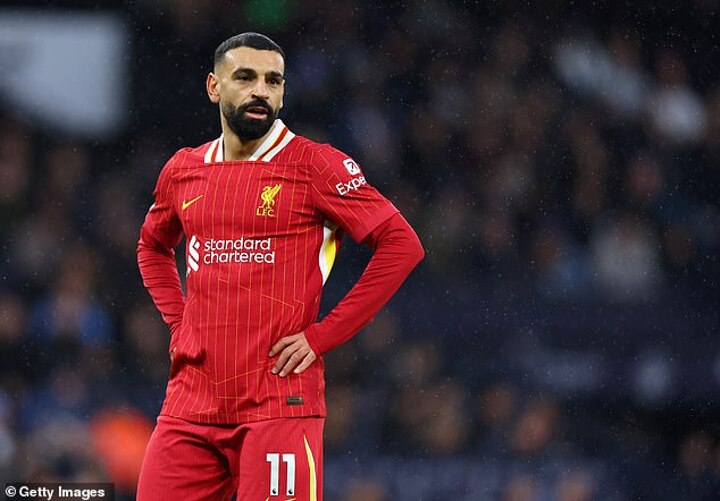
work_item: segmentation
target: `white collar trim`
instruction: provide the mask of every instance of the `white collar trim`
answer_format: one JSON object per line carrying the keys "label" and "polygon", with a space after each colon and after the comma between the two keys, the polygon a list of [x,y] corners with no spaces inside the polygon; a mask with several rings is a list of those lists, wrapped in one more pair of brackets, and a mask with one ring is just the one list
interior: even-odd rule
{"label": "white collar trim", "polygon": [[[280,119],[276,119],[264,141],[260,144],[248,159],[250,161],[261,161],[270,162],[296,135],[290,131]],[[204,157],[204,163],[220,162],[224,161],[223,134],[211,143]]]}

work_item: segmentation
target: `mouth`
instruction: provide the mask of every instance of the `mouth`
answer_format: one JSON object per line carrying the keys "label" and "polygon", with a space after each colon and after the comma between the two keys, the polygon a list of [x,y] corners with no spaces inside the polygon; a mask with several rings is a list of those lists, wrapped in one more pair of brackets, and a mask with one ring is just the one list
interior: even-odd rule
{"label": "mouth", "polygon": [[245,114],[248,117],[258,119],[266,119],[269,115],[269,110],[262,106],[251,106],[246,109]]}

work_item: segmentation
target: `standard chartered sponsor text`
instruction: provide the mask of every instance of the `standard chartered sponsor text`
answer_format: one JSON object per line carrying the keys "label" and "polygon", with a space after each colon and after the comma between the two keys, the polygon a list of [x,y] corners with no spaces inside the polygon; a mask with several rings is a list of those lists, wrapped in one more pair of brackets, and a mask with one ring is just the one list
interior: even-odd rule
{"label": "standard chartered sponsor text", "polygon": [[245,238],[243,237],[238,239],[209,239],[205,241],[203,247],[204,251],[203,260],[204,264],[229,263],[242,263],[275,264],[275,251],[272,249],[273,245],[272,238],[259,239]]}

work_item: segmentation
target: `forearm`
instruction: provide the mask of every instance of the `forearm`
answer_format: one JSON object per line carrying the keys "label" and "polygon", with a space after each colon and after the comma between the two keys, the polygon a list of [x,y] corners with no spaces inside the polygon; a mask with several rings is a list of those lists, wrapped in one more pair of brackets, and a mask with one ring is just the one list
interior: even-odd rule
{"label": "forearm", "polygon": [[414,268],[424,256],[424,251],[416,234],[400,214],[396,214],[371,233],[365,241],[374,248],[373,256],[358,281],[348,293],[338,304],[321,322],[314,324],[305,331],[305,335],[314,352],[318,355],[325,353],[347,341],[372,320],[385,303],[391,298]]}
{"label": "forearm", "polygon": [[137,256],[139,269],[145,286],[150,294],[154,303],[172,332],[180,326],[182,320],[184,308],[184,299],[177,267],[174,250],[170,248],[165,248],[150,235],[144,228],[137,246]]}

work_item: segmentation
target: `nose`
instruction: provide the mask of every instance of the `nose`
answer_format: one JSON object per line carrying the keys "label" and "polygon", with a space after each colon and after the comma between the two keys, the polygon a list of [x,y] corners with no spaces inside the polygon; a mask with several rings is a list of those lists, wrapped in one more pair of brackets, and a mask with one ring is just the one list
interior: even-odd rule
{"label": "nose", "polygon": [[262,79],[257,79],[256,83],[253,90],[253,97],[261,98],[265,100],[268,100],[270,96],[269,91],[269,87],[266,82]]}

